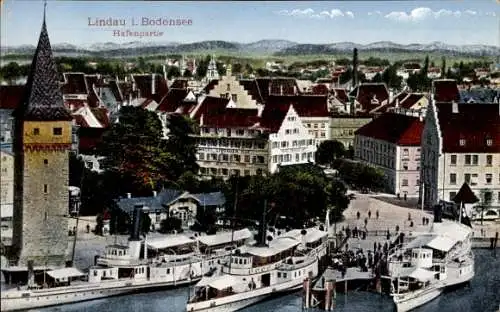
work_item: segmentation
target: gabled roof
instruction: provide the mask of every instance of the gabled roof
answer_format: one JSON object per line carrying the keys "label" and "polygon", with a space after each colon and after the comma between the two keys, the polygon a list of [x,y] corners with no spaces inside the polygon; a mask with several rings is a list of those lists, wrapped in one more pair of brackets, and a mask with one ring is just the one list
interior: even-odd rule
{"label": "gabled roof", "polygon": [[263,98],[260,91],[259,86],[256,80],[254,79],[243,79],[239,80],[239,82],[240,86],[241,84],[245,90],[246,90],[253,100],[257,101],[257,103],[263,104],[264,102]]}
{"label": "gabled roof", "polygon": [[109,82],[109,88],[113,94],[115,98],[118,102],[122,102],[124,100],[123,97],[122,93],[118,85],[118,83],[116,80],[112,80],[110,81]]}
{"label": "gabled roof", "polygon": [[358,129],[355,133],[355,135],[359,135],[376,139],[392,143],[403,146],[420,146],[421,142],[421,137],[424,124],[420,120],[418,117],[392,113],[385,113]]}
{"label": "gabled roof", "polygon": [[254,125],[259,122],[260,118],[258,116],[258,110],[256,109],[227,108],[223,114],[213,115],[208,115],[203,117],[203,123],[201,126],[209,127],[226,128],[243,128],[250,127]]}
{"label": "gabled roof", "polygon": [[476,196],[467,183],[464,182],[459,191],[452,200],[456,203],[461,204],[461,203],[466,204],[472,204],[478,202],[479,202],[479,198]]}
{"label": "gabled roof", "polygon": [[295,110],[300,117],[328,117],[329,114],[328,109],[328,99],[326,95],[298,95],[294,96],[269,96],[266,106],[284,104],[292,104]]}
{"label": "gabled roof", "polygon": [[413,106],[425,96],[424,94],[412,93],[411,93],[401,102],[400,102],[399,106],[403,108],[409,109]]}
{"label": "gabled roof", "polygon": [[[136,84],[137,88],[140,92],[140,98],[150,98],[156,101],[156,102],[160,102],[163,97],[168,93],[168,87],[166,81],[162,75],[154,74],[133,74],[133,79]],[[155,87],[154,89],[155,93],[153,95],[153,75],[154,77],[154,83]]]}
{"label": "gabled roof", "polygon": [[189,92],[187,89],[173,88],[171,87],[168,93],[160,102],[158,108],[159,111],[166,112],[174,112],[183,104],[183,100],[184,100]]}
{"label": "gabled roof", "polygon": [[436,102],[453,102],[451,101],[460,102],[460,94],[458,88],[457,81],[450,79],[440,79],[438,80],[434,80],[433,83],[434,94],[434,98]]}
{"label": "gabled roof", "polygon": [[15,111],[16,117],[26,120],[57,121],[68,121],[72,120],[71,114],[64,104],[62,93],[60,89],[59,77],[53,57],[50,43],[47,31],[44,11],[44,17],[37,47],[31,65],[30,71],[26,85],[26,93],[23,102]]}
{"label": "gabled roof", "polygon": [[104,128],[106,128],[110,126],[110,123],[108,115],[108,111],[106,108],[102,107],[98,107],[94,108],[91,108],[91,112],[93,113],[95,117],[101,124]]}
{"label": "gabled roof", "polygon": [[326,95],[330,92],[329,91],[328,87],[323,84],[318,84],[312,87],[312,93],[316,95]]}
{"label": "gabled roof", "polygon": [[63,84],[62,89],[63,94],[80,94],[84,95],[88,94],[88,88],[86,83],[85,74],[83,73],[63,73],[64,79],[65,79],[65,83]]}
{"label": "gabled roof", "polygon": [[[360,103],[362,110],[369,112],[370,111],[381,105],[383,101],[389,100],[389,93],[385,84],[386,83],[363,83],[357,87],[356,101]],[[376,99],[378,102],[378,104],[372,104],[372,99]]]}
{"label": "gabled roof", "polygon": [[256,81],[262,97],[263,102],[266,103],[269,95],[295,95],[300,93],[297,83],[295,78],[272,78],[267,77],[263,78],[257,78]]}
{"label": "gabled roof", "polygon": [[13,85],[2,86],[0,88],[0,109],[9,109],[13,110],[17,108],[21,103],[24,97],[25,93],[25,86]]}
{"label": "gabled roof", "polygon": [[261,117],[260,126],[267,129],[272,133],[276,132],[280,129],[284,119],[286,116],[290,108],[291,104],[282,102],[281,103],[277,103],[273,105],[265,105],[264,109],[263,109]]}
{"label": "gabled roof", "polygon": [[341,102],[345,104],[349,102],[348,93],[347,95],[347,90],[342,88],[336,88],[334,89],[335,95],[335,97]]}
{"label": "gabled roof", "polygon": [[[473,152],[480,153],[500,153],[500,113],[498,104],[468,104],[436,103],[437,114],[442,137],[443,139],[442,146],[443,152],[448,153],[454,152],[459,153],[469,153]],[[453,113],[453,104],[458,108],[458,113]],[[465,140],[465,145],[460,145],[460,139]],[[492,145],[488,145],[489,141]]]}
{"label": "gabled roof", "polygon": [[226,200],[224,194],[221,192],[212,192],[208,193],[203,193],[193,194],[191,195],[197,199],[201,206],[221,206],[225,204]]}
{"label": "gabled roof", "polygon": [[224,114],[226,107],[229,103],[229,99],[217,97],[207,96],[203,100],[193,117],[193,119],[198,120],[204,114],[204,118],[208,116],[215,116]]}

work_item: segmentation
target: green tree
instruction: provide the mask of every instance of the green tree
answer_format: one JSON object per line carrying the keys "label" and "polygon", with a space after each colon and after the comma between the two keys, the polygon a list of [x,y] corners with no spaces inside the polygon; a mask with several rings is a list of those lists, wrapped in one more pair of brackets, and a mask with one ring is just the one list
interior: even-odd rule
{"label": "green tree", "polygon": [[372,78],[372,82],[379,83],[383,82],[382,75],[380,73],[376,73],[374,77]]}
{"label": "green tree", "polygon": [[246,65],[245,63],[245,73],[248,75],[250,75],[254,73],[254,71],[252,67],[248,62]]}
{"label": "green tree", "polygon": [[332,179],[327,185],[325,190],[327,198],[327,204],[330,210],[330,221],[340,221],[343,215],[343,211],[348,208],[350,201],[347,195],[347,188],[344,183],[337,179]]}
{"label": "green tree", "polygon": [[125,106],[120,111],[120,123],[113,124],[103,136],[102,142],[98,148],[97,153],[105,158],[101,162],[101,167],[109,173],[114,175],[122,185],[121,191],[132,192],[145,192],[149,194],[152,190],[157,189],[165,181],[175,181],[176,179],[171,169],[171,165],[175,160],[162,139],[163,132],[161,123],[156,114],[138,107]]}
{"label": "green tree", "polygon": [[391,88],[400,89],[403,81],[403,78],[398,75],[397,73],[397,69],[398,69],[396,65],[392,65],[388,67],[387,67],[385,71],[382,74],[382,81],[386,84],[388,88]]}
{"label": "green tree", "polygon": [[222,76],[226,74],[226,68],[222,62],[217,62],[216,65],[219,76]]}
{"label": "green tree", "polygon": [[169,138],[166,143],[165,148],[173,156],[171,170],[176,180],[184,173],[189,171],[193,173],[198,173],[199,168],[196,156],[197,147],[196,140],[193,135],[198,133],[197,125],[195,121],[185,116],[178,114],[170,114],[167,121],[169,132]]}
{"label": "green tree", "polygon": [[332,164],[335,159],[338,158],[344,157],[346,152],[344,144],[336,140],[325,140],[318,146],[316,154],[316,163],[326,165]]}
{"label": "green tree", "polygon": [[160,222],[160,227],[158,231],[165,234],[170,233],[175,230],[178,231],[182,229],[182,220],[181,220],[177,218],[170,217],[165,219]]}
{"label": "green tree", "polygon": [[9,62],[7,65],[1,68],[3,78],[10,84],[12,84],[14,80],[15,80],[21,76],[21,69],[17,62]]}
{"label": "green tree", "polygon": [[208,54],[205,58],[200,60],[197,64],[196,75],[197,79],[200,79],[205,77],[207,72],[209,63],[211,59],[211,56],[209,55]]}
{"label": "green tree", "polygon": [[138,68],[140,72],[144,73],[147,69],[147,65],[145,60],[144,57],[139,57],[137,63],[137,68]]}
{"label": "green tree", "polygon": [[99,62],[96,68],[96,72],[100,74],[107,75],[111,75],[115,74],[115,68],[108,62]]}
{"label": "green tree", "polygon": [[111,210],[110,229],[110,234],[112,235],[129,234],[131,223],[129,214],[125,212],[119,208],[115,205]]}
{"label": "green tree", "polygon": [[177,78],[181,76],[180,70],[179,67],[175,66],[170,66],[168,69],[167,74],[167,78],[170,79]]}
{"label": "green tree", "polygon": [[441,78],[446,78],[446,59],[443,55],[442,59],[441,70]]}
{"label": "green tree", "polygon": [[232,71],[234,74],[238,74],[242,73],[243,69],[243,67],[241,63],[236,63],[232,65]]}
{"label": "green tree", "polygon": [[140,221],[140,230],[142,234],[145,234],[149,233],[151,229],[152,221],[148,213],[143,212]]}
{"label": "green tree", "polygon": [[352,62],[353,74],[352,79],[353,77],[353,84],[354,86],[358,85],[359,82],[358,77],[358,67],[359,63],[358,58],[358,52],[357,48],[354,48],[353,51],[353,58]]}
{"label": "green tree", "polygon": [[192,74],[190,70],[188,69],[186,69],[183,74],[183,77],[192,77]]}

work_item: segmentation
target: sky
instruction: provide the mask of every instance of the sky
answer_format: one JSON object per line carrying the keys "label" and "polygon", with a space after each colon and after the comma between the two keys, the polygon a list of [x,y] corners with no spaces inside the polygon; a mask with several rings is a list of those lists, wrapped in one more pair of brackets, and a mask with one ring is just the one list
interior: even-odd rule
{"label": "sky", "polygon": [[[363,44],[379,41],[392,41],[400,44],[440,42],[459,45],[472,44],[500,45],[500,0],[446,0],[424,1],[320,1],[295,2],[279,1],[246,2],[146,1],[71,1],[47,0],[46,19],[51,44],[64,43],[79,45],[107,42],[123,43],[133,41],[179,42],[186,43],[208,40],[220,40],[245,43],[266,39],[282,39],[302,43],[331,43],[348,41]],[[42,22],[44,5],[42,0],[1,0],[1,46],[36,45]],[[165,26],[141,26],[143,17],[149,20],[161,19],[183,19],[191,25]],[[162,35],[150,37],[116,36],[114,30],[137,32],[162,32]],[[124,19],[126,26],[89,26],[97,19]],[[132,26],[132,18],[137,25]]]}

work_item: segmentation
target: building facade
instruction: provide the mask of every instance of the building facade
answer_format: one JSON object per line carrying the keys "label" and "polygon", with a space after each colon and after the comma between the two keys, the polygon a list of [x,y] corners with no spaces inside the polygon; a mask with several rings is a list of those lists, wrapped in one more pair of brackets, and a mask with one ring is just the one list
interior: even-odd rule
{"label": "building facade", "polygon": [[500,109],[498,104],[475,104],[435,103],[431,101],[428,107],[421,145],[422,145],[421,173],[424,190],[424,206],[431,207],[440,200],[452,201],[463,183],[467,183],[478,198],[492,206],[500,206]]}
{"label": "building facade", "polygon": [[329,120],[330,135],[329,140],[336,140],[344,144],[345,148],[347,149],[354,146],[355,132],[360,128],[370,122],[374,118],[368,115],[351,115],[331,114]]}
{"label": "building facade", "polygon": [[384,173],[386,180],[387,191],[393,194],[398,194],[402,196],[418,196],[420,181],[420,149],[421,135],[423,128],[423,122],[419,117],[415,117],[391,113],[385,113],[359,129],[356,133],[354,144],[355,159],[362,161],[379,169]]}
{"label": "building facade", "polygon": [[17,261],[17,266],[26,267],[31,260],[35,266],[47,266],[60,267],[65,265],[68,242],[68,222],[67,217],[69,202],[68,188],[69,172],[69,155],[72,145],[72,116],[65,106],[59,84],[59,78],[51,50],[44,17],[38,44],[34,57],[26,88],[26,101],[17,107],[15,113],[15,126],[14,153],[15,157],[13,251],[9,256]]}
{"label": "building facade", "polygon": [[11,245],[12,233],[13,207],[14,193],[13,195],[14,185],[14,156],[11,151],[2,149],[0,155],[1,160],[0,165],[1,170],[0,191],[0,204],[1,208],[0,212],[1,226],[1,235],[3,245]]}

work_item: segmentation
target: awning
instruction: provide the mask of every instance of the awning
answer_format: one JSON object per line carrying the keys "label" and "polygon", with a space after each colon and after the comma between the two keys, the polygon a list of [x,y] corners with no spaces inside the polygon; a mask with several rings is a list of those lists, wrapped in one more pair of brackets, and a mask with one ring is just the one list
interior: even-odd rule
{"label": "awning", "polygon": [[65,268],[48,271],[47,272],[48,275],[55,279],[61,279],[75,277],[84,276],[85,274],[77,269],[75,268],[69,267],[71,268]]}
{"label": "awning", "polygon": [[149,249],[165,249],[177,246],[179,246],[191,243],[195,243],[196,241],[184,235],[170,235],[168,236],[163,236],[151,238],[147,238],[146,243]]}
{"label": "awning", "polygon": [[199,242],[205,245],[209,246],[213,246],[231,243],[231,240],[236,241],[245,240],[250,238],[253,236],[249,229],[244,229],[232,232],[224,232],[213,235],[204,235],[198,237]]}
{"label": "awning", "polygon": [[424,282],[432,280],[437,272],[430,271],[422,268],[407,268],[400,271],[399,277],[410,277],[420,281]]}
{"label": "awning", "polygon": [[438,236],[434,238],[429,242],[425,245],[427,246],[434,249],[442,251],[447,252],[457,243],[457,241],[449,237],[442,236]]}
{"label": "awning", "polygon": [[207,286],[221,290],[221,289],[225,289],[234,285],[238,285],[244,282],[242,280],[231,275],[225,275],[223,276],[203,277],[196,285],[196,287],[200,287]]}

